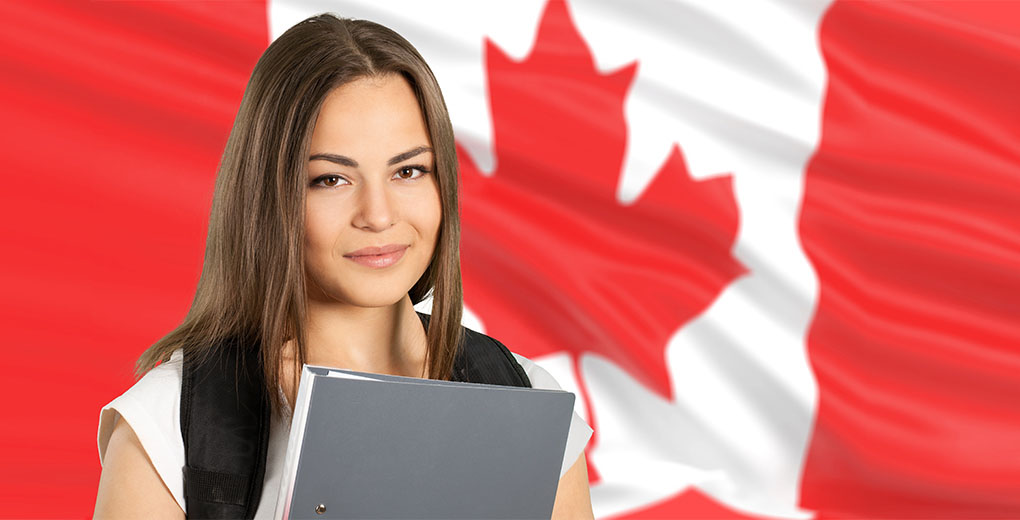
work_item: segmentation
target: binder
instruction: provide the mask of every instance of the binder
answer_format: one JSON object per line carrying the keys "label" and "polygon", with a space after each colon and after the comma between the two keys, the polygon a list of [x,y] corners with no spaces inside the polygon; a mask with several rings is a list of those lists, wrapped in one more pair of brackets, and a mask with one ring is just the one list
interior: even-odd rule
{"label": "binder", "polygon": [[275,517],[286,520],[367,518],[380,519],[501,519],[548,519],[552,512],[575,396],[566,391],[444,381],[368,373],[304,365],[296,399]]}

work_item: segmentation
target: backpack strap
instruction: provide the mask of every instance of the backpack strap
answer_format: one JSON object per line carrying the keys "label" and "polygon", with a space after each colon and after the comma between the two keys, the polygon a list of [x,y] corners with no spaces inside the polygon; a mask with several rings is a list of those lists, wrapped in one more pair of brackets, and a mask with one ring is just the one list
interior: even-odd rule
{"label": "backpack strap", "polygon": [[[263,488],[271,418],[271,409],[264,383],[259,354],[254,341],[233,339],[212,350],[208,360],[199,361],[185,357],[183,366],[180,413],[186,463],[184,470],[184,495],[187,518],[254,518]],[[498,340],[464,327],[464,337],[454,362],[453,381],[524,387],[532,387],[529,378],[507,347]],[[430,316],[419,312],[418,316],[427,330]]]}
{"label": "backpack strap", "polygon": [[[454,381],[480,383],[509,386],[528,387],[532,386],[529,378],[508,348],[496,339],[482,333],[462,327],[464,337],[454,363],[452,378]],[[427,331],[430,316],[419,312],[418,315]]]}
{"label": "backpack strap", "polygon": [[208,359],[201,363],[186,356],[183,365],[180,412],[186,464],[184,470],[184,495],[187,518],[253,518],[262,492],[269,435],[271,411],[269,400],[264,389],[262,369],[254,342],[232,340],[211,351]]}

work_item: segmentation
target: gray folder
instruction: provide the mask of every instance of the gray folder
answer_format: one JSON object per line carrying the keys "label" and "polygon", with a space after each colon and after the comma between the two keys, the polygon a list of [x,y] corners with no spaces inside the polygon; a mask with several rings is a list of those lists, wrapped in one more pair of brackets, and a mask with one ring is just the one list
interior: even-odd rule
{"label": "gray folder", "polygon": [[498,519],[549,519],[552,510],[574,403],[574,394],[564,391],[442,381],[366,373],[305,365],[297,396],[277,508],[277,518],[289,519],[387,518],[392,519]]}

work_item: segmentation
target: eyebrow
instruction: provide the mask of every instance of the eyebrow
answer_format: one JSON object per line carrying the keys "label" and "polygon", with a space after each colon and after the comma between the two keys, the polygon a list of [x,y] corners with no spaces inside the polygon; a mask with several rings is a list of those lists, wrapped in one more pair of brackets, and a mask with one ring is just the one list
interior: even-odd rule
{"label": "eyebrow", "polygon": [[[312,154],[309,160],[324,160],[338,164],[351,167],[358,167],[357,161],[342,155],[327,153]],[[432,148],[425,146],[419,146],[396,155],[392,157],[387,161],[387,165],[391,166],[411,158],[425,152],[433,152]]]}

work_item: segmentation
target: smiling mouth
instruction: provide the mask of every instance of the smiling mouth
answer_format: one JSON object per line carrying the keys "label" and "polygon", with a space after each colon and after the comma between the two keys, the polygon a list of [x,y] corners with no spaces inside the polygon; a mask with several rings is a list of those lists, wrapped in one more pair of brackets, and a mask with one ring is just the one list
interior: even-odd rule
{"label": "smiling mouth", "polygon": [[[345,258],[364,266],[374,268],[384,268],[392,265],[398,262],[402,257],[406,251],[408,246],[404,246],[377,248],[367,248],[356,251],[357,254],[352,254],[344,255]],[[385,252],[374,254],[361,254],[362,251],[368,251],[374,253],[381,250]]]}

